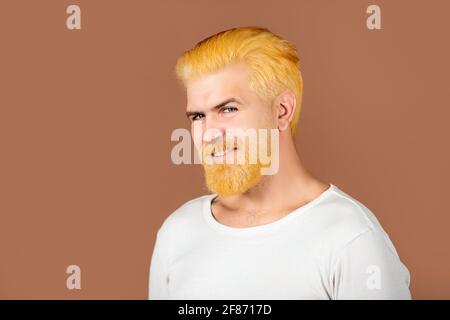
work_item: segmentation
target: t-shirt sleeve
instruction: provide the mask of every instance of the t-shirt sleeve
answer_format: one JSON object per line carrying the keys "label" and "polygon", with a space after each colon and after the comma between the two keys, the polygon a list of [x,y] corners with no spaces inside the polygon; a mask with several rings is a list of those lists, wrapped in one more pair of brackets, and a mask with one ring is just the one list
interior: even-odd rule
{"label": "t-shirt sleeve", "polygon": [[333,299],[354,299],[358,300],[369,299],[412,299],[409,288],[410,280],[410,275],[408,270],[405,265],[401,262],[395,249],[388,237],[384,232],[370,229],[357,236],[345,245],[338,256],[333,275]]}
{"label": "t-shirt sleeve", "polygon": [[149,274],[149,285],[148,300],[155,300],[168,299],[168,272],[167,253],[166,244],[164,240],[161,236],[161,231],[158,231],[151,260]]}

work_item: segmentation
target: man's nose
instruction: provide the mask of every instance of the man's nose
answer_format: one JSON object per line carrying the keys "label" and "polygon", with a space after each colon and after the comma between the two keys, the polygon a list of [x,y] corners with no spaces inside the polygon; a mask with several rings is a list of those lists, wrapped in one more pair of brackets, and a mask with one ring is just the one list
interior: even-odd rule
{"label": "man's nose", "polygon": [[205,120],[203,124],[203,133],[202,140],[203,142],[210,143],[216,140],[223,139],[224,134],[225,132],[224,128],[220,127],[218,124],[213,122],[212,119],[206,119],[205,117]]}

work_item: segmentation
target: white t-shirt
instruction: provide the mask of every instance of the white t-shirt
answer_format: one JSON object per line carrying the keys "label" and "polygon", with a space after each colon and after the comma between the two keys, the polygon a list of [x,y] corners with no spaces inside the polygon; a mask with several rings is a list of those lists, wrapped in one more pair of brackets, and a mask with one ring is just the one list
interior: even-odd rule
{"label": "white t-shirt", "polygon": [[410,277],[408,269],[400,260],[394,246],[374,215],[369,209],[331,183],[329,188],[313,200],[276,221],[255,227],[235,228],[222,224],[215,219],[211,212],[211,201],[217,194],[205,195],[187,202],[167,217],[158,231],[150,267],[148,299],[365,299],[412,299],[409,289]]}

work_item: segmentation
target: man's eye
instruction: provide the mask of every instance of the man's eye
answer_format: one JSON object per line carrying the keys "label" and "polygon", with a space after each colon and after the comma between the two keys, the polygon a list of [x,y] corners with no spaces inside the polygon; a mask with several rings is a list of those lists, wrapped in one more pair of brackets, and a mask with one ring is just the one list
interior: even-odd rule
{"label": "man's eye", "polygon": [[196,114],[191,117],[191,121],[193,121],[200,120],[203,115],[201,114]]}
{"label": "man's eye", "polygon": [[224,107],[222,110],[222,112],[227,113],[234,112],[238,110],[236,107],[232,107],[228,106],[230,107]]}

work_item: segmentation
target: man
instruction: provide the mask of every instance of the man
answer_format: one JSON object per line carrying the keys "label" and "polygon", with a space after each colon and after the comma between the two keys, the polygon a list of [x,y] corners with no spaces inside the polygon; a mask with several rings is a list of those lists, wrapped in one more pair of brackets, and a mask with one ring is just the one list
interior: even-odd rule
{"label": "man", "polygon": [[[303,86],[296,49],[292,44],[263,28],[248,27],[230,29],[205,39],[181,56],[177,62],[176,73],[187,92],[187,115],[192,124],[192,132],[196,128],[202,129],[200,135],[193,135],[202,156],[206,184],[211,193],[187,202],[167,217],[157,234],[150,268],[149,299],[410,299],[408,269],[402,264],[392,243],[372,212],[361,203],[332,184],[326,183],[311,175],[303,166],[296,151],[294,138],[301,105]],[[276,173],[263,175],[261,170],[271,165],[258,160],[250,163],[250,145],[242,142],[247,138],[230,143],[226,135],[230,129],[263,129],[278,134],[269,138],[271,161],[279,161]],[[244,155],[243,162],[238,163],[237,156]]]}

